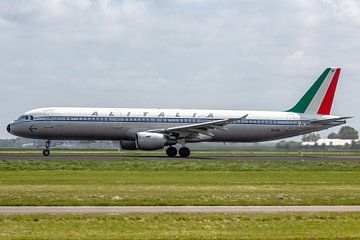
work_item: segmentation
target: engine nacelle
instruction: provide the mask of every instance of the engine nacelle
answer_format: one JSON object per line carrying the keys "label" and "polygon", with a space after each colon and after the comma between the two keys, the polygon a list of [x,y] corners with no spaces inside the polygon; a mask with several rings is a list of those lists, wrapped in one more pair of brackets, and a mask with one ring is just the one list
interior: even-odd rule
{"label": "engine nacelle", "polygon": [[137,148],[135,140],[121,140],[120,143],[121,149],[128,150],[137,150]]}
{"label": "engine nacelle", "polygon": [[139,150],[154,150],[163,148],[166,145],[168,145],[168,139],[164,136],[165,135],[160,133],[142,132],[138,132],[136,135],[136,144]]}

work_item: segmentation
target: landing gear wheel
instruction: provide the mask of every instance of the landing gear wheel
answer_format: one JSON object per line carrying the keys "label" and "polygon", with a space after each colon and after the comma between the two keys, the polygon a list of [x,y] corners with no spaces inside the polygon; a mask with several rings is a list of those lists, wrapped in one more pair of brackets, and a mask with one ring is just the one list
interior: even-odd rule
{"label": "landing gear wheel", "polygon": [[179,153],[180,157],[186,158],[187,157],[190,155],[190,149],[186,147],[182,147],[179,149]]}
{"label": "landing gear wheel", "polygon": [[50,150],[46,149],[44,150],[43,151],[43,155],[45,156],[49,156],[50,154]]}
{"label": "landing gear wheel", "polygon": [[47,139],[44,139],[44,147],[45,149],[43,151],[43,155],[45,156],[49,156],[50,154],[50,145],[51,141]]}
{"label": "landing gear wheel", "polygon": [[169,147],[168,149],[167,147],[166,154],[170,157],[176,157],[177,153],[177,149],[174,147]]}

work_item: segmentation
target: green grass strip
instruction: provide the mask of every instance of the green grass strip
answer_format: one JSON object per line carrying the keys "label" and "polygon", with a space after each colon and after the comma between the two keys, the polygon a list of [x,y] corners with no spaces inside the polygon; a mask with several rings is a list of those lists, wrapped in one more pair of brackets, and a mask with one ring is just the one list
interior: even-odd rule
{"label": "green grass strip", "polygon": [[100,206],[145,205],[153,206],[166,205],[360,205],[360,171],[143,171],[89,170],[0,170],[0,205],[14,206],[19,205],[32,205],[37,206],[46,205],[67,206],[96,205]]}
{"label": "green grass strip", "polygon": [[337,161],[257,161],[259,160],[249,161],[219,160],[144,160],[140,158],[125,159],[119,160],[76,160],[75,156],[73,160],[0,160],[0,170],[113,170],[126,171],[130,170],[139,171],[222,171],[360,171],[360,161],[349,162]]}
{"label": "green grass strip", "polygon": [[327,214],[322,214],[241,214],[165,214],[145,215],[141,214],[131,215],[53,215],[0,216],[0,239],[7,239],[360,239],[360,214]]}

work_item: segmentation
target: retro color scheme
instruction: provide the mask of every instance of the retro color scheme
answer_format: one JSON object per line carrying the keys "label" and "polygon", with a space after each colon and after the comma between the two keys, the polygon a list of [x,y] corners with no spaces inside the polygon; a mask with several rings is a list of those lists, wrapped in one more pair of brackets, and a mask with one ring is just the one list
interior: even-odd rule
{"label": "retro color scheme", "polygon": [[313,114],[317,114],[328,115],[330,114],[336,88],[340,73],[340,68],[333,69],[327,68],[312,86],[294,107],[287,111],[292,112]]}
{"label": "retro color scheme", "polygon": [[[188,157],[191,153],[186,143],[201,142],[254,142],[280,139],[317,131],[344,124],[347,117],[331,115],[331,109],[340,73],[340,68],[327,68],[294,107],[284,112],[264,111],[220,110],[170,109],[110,108],[68,108],[56,107],[35,109],[29,111],[7,126],[7,131],[14,135],[29,138],[44,139],[45,147],[43,151],[44,156],[49,156],[50,140],[119,140],[122,149],[133,150],[153,150],[166,148],[167,156],[174,157],[178,154],[182,157]],[[179,151],[175,146],[180,145]]]}

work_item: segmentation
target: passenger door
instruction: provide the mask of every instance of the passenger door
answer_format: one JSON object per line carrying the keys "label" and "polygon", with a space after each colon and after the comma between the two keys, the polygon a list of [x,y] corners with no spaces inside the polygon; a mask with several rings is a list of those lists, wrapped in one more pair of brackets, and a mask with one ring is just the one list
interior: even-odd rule
{"label": "passenger door", "polygon": [[46,118],[44,126],[46,128],[52,128],[54,127],[52,119],[48,119],[52,117],[53,113],[53,111],[51,110],[47,110],[43,112],[45,113],[44,114]]}
{"label": "passenger door", "polygon": [[287,131],[295,131],[295,125],[296,127],[295,120],[295,116],[291,114],[290,113],[287,117],[288,124],[287,125]]}
{"label": "passenger door", "polygon": [[120,115],[115,119],[116,121],[114,123],[113,128],[117,129],[121,129],[123,126],[122,122],[119,121],[121,117],[121,115]]}

